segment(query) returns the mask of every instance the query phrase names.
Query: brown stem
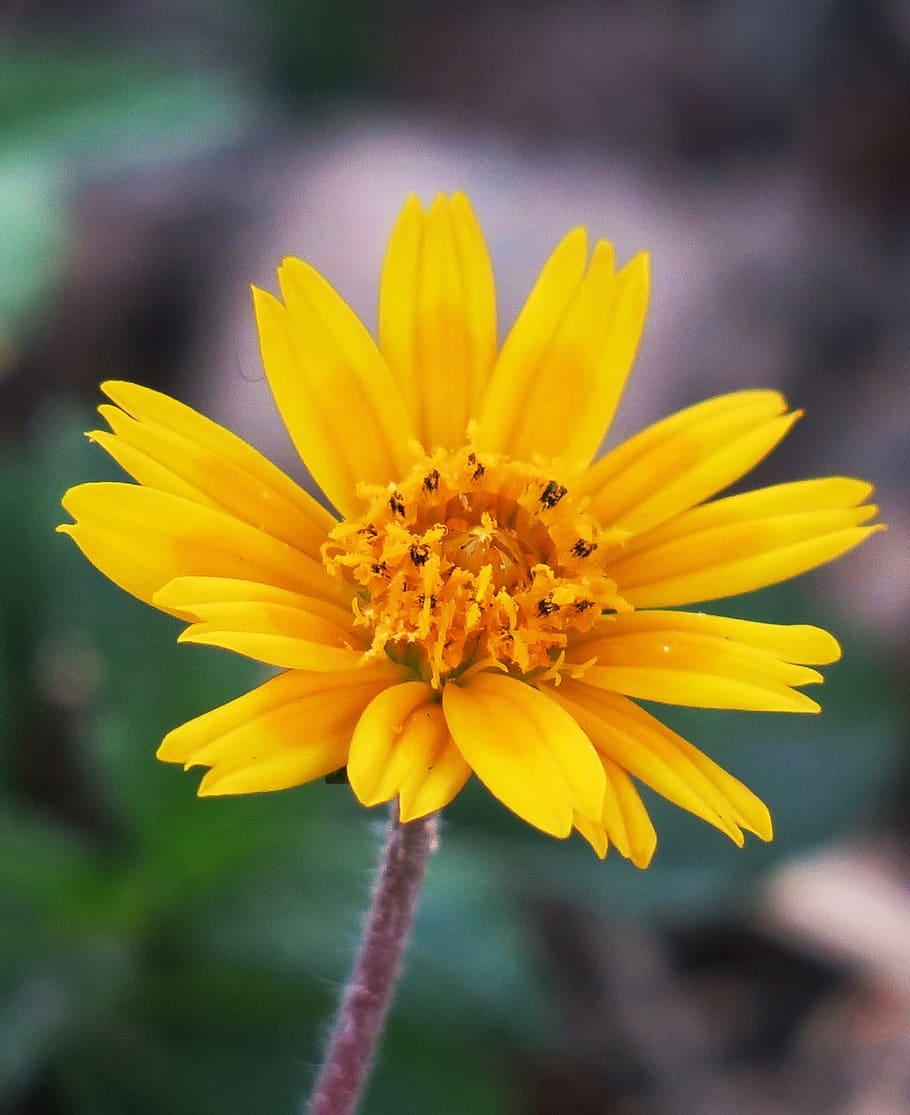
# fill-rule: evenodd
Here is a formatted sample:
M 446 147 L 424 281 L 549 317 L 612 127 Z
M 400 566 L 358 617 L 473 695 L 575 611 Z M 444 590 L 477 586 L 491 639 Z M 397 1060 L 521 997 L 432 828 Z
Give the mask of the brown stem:
M 354 969 L 342 997 L 324 1061 L 307 1110 L 310 1115 L 353 1115 L 363 1092 L 375 1054 L 376 1046 L 400 971 L 429 857 L 437 846 L 437 814 L 404 824 L 398 820 L 397 805 L 392 806 L 390 823 L 371 904 L 366 919 Z

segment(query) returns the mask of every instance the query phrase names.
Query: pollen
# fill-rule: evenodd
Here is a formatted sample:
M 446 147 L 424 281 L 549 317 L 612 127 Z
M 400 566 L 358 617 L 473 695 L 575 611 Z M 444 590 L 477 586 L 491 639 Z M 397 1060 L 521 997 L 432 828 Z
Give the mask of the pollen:
M 521 677 L 551 671 L 560 660 L 573 631 L 586 632 L 602 615 L 631 610 L 604 568 L 602 556 L 620 537 L 619 532 L 601 526 L 585 509 L 585 501 L 572 496 L 571 486 L 545 467 L 466 449 L 436 452 L 423 458 L 406 477 L 385 488 L 362 486 L 357 490 L 365 508 L 362 517 L 335 526 L 322 550 L 327 570 L 354 586 L 354 624 L 370 630 L 370 656 L 386 655 L 411 667 L 436 688 L 475 665 L 497 666 Z

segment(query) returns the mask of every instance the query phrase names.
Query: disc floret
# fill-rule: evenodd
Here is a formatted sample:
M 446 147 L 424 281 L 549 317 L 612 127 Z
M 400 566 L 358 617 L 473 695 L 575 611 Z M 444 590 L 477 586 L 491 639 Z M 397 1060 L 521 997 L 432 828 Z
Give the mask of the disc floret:
M 586 632 L 603 613 L 629 610 L 603 567 L 604 555 L 617 540 L 617 532 L 603 529 L 559 477 L 557 467 L 525 463 L 467 448 L 454 451 L 437 451 L 423 458 L 404 479 L 385 488 L 365 487 L 358 489 L 366 510 L 360 519 L 344 521 L 332 531 L 323 552 L 327 568 L 357 586 L 353 604 L 356 624 L 372 630 L 370 655 L 384 654 L 410 665 L 435 687 L 480 662 L 523 675 L 554 666 L 573 631 Z

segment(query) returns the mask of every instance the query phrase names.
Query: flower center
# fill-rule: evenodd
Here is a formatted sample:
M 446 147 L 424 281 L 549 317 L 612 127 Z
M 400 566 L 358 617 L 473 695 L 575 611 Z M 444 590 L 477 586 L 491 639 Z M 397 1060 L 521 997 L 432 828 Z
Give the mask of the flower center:
M 617 538 L 617 532 L 602 529 L 561 481 L 542 468 L 495 455 L 482 455 L 469 449 L 438 451 L 424 458 L 403 481 L 386 489 L 363 487 L 357 491 L 367 505 L 361 520 L 343 522 L 332 531 L 323 552 L 327 568 L 357 586 L 353 604 L 356 623 L 372 630 L 371 654 L 382 653 L 407 664 L 437 687 L 474 664 L 498 664 L 521 675 L 554 668 L 574 631 L 588 631 L 600 614 L 629 609 L 602 568 L 602 555 Z

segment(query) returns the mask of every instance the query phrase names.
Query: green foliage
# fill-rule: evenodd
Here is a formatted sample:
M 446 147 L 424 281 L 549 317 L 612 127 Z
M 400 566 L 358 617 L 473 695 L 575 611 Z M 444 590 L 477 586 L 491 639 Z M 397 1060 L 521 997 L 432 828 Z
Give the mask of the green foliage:
M 267 0 L 250 7 L 260 25 L 265 28 L 268 63 L 275 83 L 288 98 L 303 100 L 331 94 L 359 92 L 374 82 L 384 52 L 380 38 L 384 25 L 382 7 L 357 0 L 344 4 L 334 3 L 330 0 L 298 0 L 294 4 L 281 0 Z
M 254 109 L 246 91 L 211 74 L 187 74 L 166 63 L 123 49 L 52 47 L 5 43 L 0 49 L 0 241 L 3 245 L 3 281 L 0 285 L 0 376 L 21 333 L 41 324 L 41 299 L 62 272 L 70 235 L 66 208 L 74 185 L 87 176 L 182 156 L 225 142 L 248 126 Z

